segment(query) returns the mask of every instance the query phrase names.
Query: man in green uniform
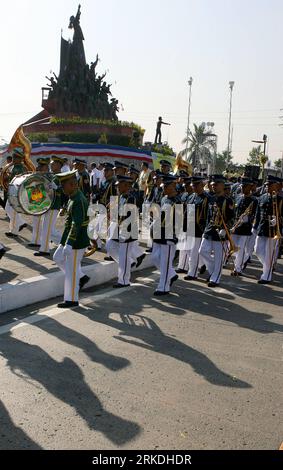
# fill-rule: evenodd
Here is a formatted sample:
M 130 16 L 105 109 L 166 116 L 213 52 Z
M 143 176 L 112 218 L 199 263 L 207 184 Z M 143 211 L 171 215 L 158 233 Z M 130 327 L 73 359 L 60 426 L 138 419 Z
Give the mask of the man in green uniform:
M 88 277 L 83 275 L 81 268 L 81 263 L 85 250 L 89 245 L 89 238 L 87 232 L 89 221 L 88 214 L 88 202 L 83 193 L 79 190 L 76 170 L 59 174 L 57 176 L 62 186 L 64 194 L 70 197 L 67 208 L 67 216 L 64 230 L 60 244 L 54 255 L 54 261 L 65 274 L 64 293 L 64 302 L 57 305 L 60 308 L 69 308 L 79 306 L 79 290 L 89 281 Z

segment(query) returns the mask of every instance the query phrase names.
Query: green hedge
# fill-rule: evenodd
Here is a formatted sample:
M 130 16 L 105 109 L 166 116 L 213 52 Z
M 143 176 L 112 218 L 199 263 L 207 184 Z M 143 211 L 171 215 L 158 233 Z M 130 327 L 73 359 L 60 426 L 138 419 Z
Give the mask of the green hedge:
M 81 134 L 75 133 L 49 134 L 33 133 L 28 135 L 29 139 L 33 142 L 47 143 L 49 138 L 55 137 L 61 140 L 61 142 L 76 143 L 88 143 L 97 144 L 102 134 Z M 131 142 L 131 137 L 125 136 L 107 135 L 107 143 L 110 145 L 116 145 L 120 146 L 129 147 Z
M 53 124 L 63 124 L 61 125 L 70 124 L 85 124 L 102 125 L 106 125 L 110 127 L 129 127 L 137 131 L 141 134 L 144 135 L 145 131 L 142 127 L 132 122 L 122 121 L 116 121 L 104 120 L 89 118 L 82 118 L 74 116 L 75 117 L 69 118 L 63 118 L 55 117 L 51 118 L 50 123 Z

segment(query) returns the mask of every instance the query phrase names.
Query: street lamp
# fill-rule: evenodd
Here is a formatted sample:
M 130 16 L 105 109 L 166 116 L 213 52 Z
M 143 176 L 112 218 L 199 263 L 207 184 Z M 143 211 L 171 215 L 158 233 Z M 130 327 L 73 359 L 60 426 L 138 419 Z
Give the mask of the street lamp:
M 192 87 L 193 79 L 191 76 L 189 80 L 188 79 L 189 91 L 189 98 L 188 113 L 187 130 L 186 148 L 186 150 L 185 157 L 187 161 L 188 155 L 188 144 L 189 140 L 190 124 L 190 119 L 191 105 L 191 101 Z
M 234 81 L 230 81 L 229 83 L 230 93 L 230 100 L 229 117 L 229 121 L 228 136 L 227 155 L 227 167 L 228 165 L 228 161 L 231 149 L 231 126 L 232 108 L 232 100 L 233 90 L 235 83 Z

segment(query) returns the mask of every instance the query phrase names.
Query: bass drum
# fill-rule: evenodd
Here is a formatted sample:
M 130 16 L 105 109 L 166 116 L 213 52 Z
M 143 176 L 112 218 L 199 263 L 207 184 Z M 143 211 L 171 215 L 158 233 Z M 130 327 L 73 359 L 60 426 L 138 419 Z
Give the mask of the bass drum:
M 15 211 L 19 213 L 24 213 L 29 215 L 38 216 L 43 214 L 49 210 L 55 197 L 55 193 L 53 187 L 53 183 L 50 176 L 39 173 L 35 173 L 31 174 L 26 174 L 17 176 L 10 182 L 8 190 L 8 199 L 10 204 Z

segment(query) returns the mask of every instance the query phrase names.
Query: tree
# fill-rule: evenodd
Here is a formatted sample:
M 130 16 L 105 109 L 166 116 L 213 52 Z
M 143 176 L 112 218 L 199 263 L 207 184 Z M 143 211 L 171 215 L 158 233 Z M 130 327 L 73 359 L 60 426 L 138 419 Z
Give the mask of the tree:
M 253 147 L 251 151 L 249 152 L 249 156 L 247 160 L 247 163 L 250 165 L 260 165 L 260 161 L 259 159 L 262 153 L 261 150 L 261 146 L 257 146 L 259 147 Z
M 281 171 L 282 167 L 282 159 L 277 159 L 279 160 L 274 161 L 274 165 L 275 169 Z
M 199 126 L 195 124 L 192 126 L 194 127 L 193 131 L 194 132 L 190 131 L 188 136 L 183 139 L 182 143 L 188 145 L 188 151 L 190 155 L 189 160 L 192 164 L 193 168 L 197 167 L 198 168 L 201 164 L 207 166 L 207 164 L 213 161 L 213 155 L 216 147 L 215 134 L 206 129 L 206 125 L 204 123 Z M 186 149 L 181 151 L 181 156 L 186 156 Z
M 229 151 L 229 155 L 228 152 L 228 151 L 223 151 L 222 153 L 218 153 L 216 156 L 215 161 L 215 167 L 214 169 L 216 174 L 222 174 L 225 170 L 231 171 L 231 166 L 233 166 L 232 162 L 233 158 L 233 157 Z

